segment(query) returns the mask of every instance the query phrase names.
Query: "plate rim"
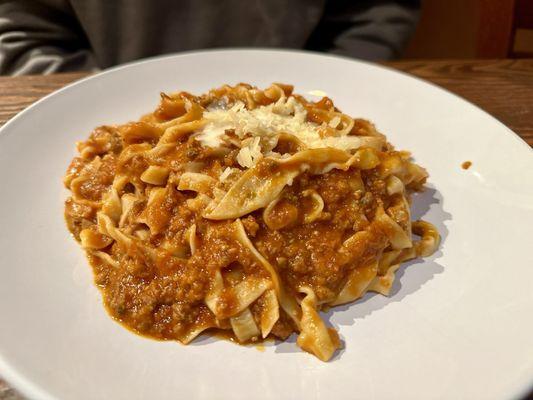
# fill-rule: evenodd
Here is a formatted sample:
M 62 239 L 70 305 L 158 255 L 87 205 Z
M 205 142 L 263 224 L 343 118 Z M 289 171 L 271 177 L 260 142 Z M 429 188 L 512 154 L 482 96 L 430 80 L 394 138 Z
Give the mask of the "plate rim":
M 0 128 L 0 142 L 5 135 L 4 131 L 12 124 L 39 105 L 50 98 L 79 85 L 86 84 L 89 80 L 98 79 L 106 75 L 110 75 L 124 69 L 160 61 L 167 59 L 174 59 L 206 54 L 223 53 L 233 52 L 236 53 L 262 53 L 297 54 L 337 60 L 342 60 L 353 63 L 366 65 L 368 67 L 387 71 L 408 78 L 433 87 L 435 89 L 450 95 L 471 107 L 473 107 L 495 121 L 516 139 L 533 153 L 533 147 L 528 144 L 522 137 L 497 118 L 476 104 L 444 87 L 438 85 L 432 82 L 393 67 L 366 60 L 348 57 L 348 56 L 297 49 L 274 48 L 262 47 L 222 47 L 210 49 L 194 50 L 153 56 L 131 61 L 115 66 L 98 71 L 80 79 L 74 81 L 46 95 L 20 111 L 5 122 Z

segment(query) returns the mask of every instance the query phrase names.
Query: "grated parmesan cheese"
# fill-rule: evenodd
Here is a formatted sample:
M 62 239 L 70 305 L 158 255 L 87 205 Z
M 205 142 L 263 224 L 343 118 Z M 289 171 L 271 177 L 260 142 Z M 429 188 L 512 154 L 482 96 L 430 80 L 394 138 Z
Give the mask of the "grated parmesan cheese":
M 339 124 L 341 121 L 340 117 L 336 116 L 335 117 L 331 119 L 328 125 L 332 128 L 336 128 Z
M 243 147 L 239 152 L 237 155 L 236 159 L 238 163 L 242 166 L 246 168 L 250 168 L 254 165 L 253 161 L 249 147 Z
M 319 131 L 320 125 L 306 121 L 307 114 L 305 108 L 291 96 L 267 106 L 261 106 L 252 110 L 246 109 L 244 103 L 238 102 L 228 109 L 219 109 L 206 111 L 203 116 L 207 123 L 196 136 L 196 140 L 200 141 L 206 147 L 217 147 L 223 144 L 227 130 L 234 130 L 236 136 L 243 140 L 248 136 L 257 137 L 258 141 L 254 145 L 256 149 L 261 139 L 267 146 L 275 144 L 277 135 L 281 132 L 291 133 L 304 143 L 315 141 L 320 139 Z M 248 153 L 244 152 L 241 158 L 249 160 Z M 253 158 L 256 152 L 250 148 L 251 152 L 249 156 Z
M 283 132 L 293 135 L 308 148 L 319 148 L 332 147 L 347 150 L 356 148 L 360 146 L 360 138 L 349 136 L 321 137 L 320 131 L 326 127 L 307 120 L 307 112 L 303 105 L 292 96 L 283 98 L 272 104 L 258 107 L 249 111 L 242 102 L 237 102 L 229 108 L 225 107 L 211 107 L 202 115 L 206 123 L 194 136 L 204 147 L 218 147 L 230 141 L 234 143 L 236 137 L 228 137 L 228 131 L 232 131 L 240 141 L 240 150 L 236 158 L 238 163 L 245 168 L 251 168 L 266 154 L 277 154 L 272 152 L 277 143 L 279 134 Z M 330 127 L 336 128 L 341 121 L 337 115 L 330 122 Z
M 230 167 L 226 167 L 226 169 L 220 174 L 219 179 L 220 182 L 223 182 L 233 173 L 234 169 Z

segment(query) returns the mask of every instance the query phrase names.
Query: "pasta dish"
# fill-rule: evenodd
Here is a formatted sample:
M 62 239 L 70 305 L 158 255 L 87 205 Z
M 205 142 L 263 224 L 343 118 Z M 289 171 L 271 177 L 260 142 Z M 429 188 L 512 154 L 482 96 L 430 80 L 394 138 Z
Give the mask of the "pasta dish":
M 203 331 L 226 330 L 239 343 L 256 342 L 271 337 L 283 340 L 297 332 L 297 345 L 326 362 L 340 346 L 339 335 L 321 319 L 319 312 L 357 299 L 369 291 L 388 295 L 401 262 L 434 253 L 440 236 L 431 223 L 410 220 L 410 193 L 422 190 L 428 173 L 411 161 L 409 152 L 396 150 L 370 122 L 341 113 L 327 96 L 314 103 L 294 93 L 291 85 L 274 84 L 263 90 L 243 83 L 233 86 L 226 85 L 199 96 L 184 92 L 162 95 L 157 109 L 136 122 L 96 128 L 86 141 L 78 143 L 79 156 L 73 158 L 63 182 L 72 193 L 64 205 L 68 228 L 85 250 L 109 314 L 131 330 L 146 336 L 189 343 Z

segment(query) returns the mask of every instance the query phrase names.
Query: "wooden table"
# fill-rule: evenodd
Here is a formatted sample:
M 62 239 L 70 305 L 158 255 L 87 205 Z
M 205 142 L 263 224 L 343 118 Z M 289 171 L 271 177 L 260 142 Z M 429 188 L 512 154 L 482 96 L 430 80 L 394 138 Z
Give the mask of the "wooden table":
M 452 60 L 448 61 L 399 61 L 384 63 L 388 66 L 412 74 L 441 86 L 469 100 L 497 118 L 519 135 L 531 146 L 533 146 L 533 60 L 477 60 L 473 61 Z M 71 82 L 86 76 L 83 72 L 44 76 L 0 77 L 0 125 L 19 112 L 42 97 L 62 87 Z M 0 400 L 17 400 L 22 399 L 0 379 Z

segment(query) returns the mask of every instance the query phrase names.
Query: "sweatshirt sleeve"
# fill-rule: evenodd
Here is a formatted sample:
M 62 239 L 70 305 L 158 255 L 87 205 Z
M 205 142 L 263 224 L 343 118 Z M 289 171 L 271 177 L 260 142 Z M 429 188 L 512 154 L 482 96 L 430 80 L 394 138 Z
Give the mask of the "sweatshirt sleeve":
M 415 29 L 419 18 L 420 0 L 363 0 L 359 1 L 347 0 L 329 0 L 326 4 L 323 17 L 317 28 L 313 33 L 308 43 L 308 48 L 369 60 L 385 60 L 394 58 L 400 55 Z
M 67 3 L 61 0 L 52 2 L 32 0 L 9 0 L 0 2 L 0 75 L 47 74 L 56 72 L 94 70 L 97 66 L 93 55 L 89 49 L 89 45 L 87 41 Z

